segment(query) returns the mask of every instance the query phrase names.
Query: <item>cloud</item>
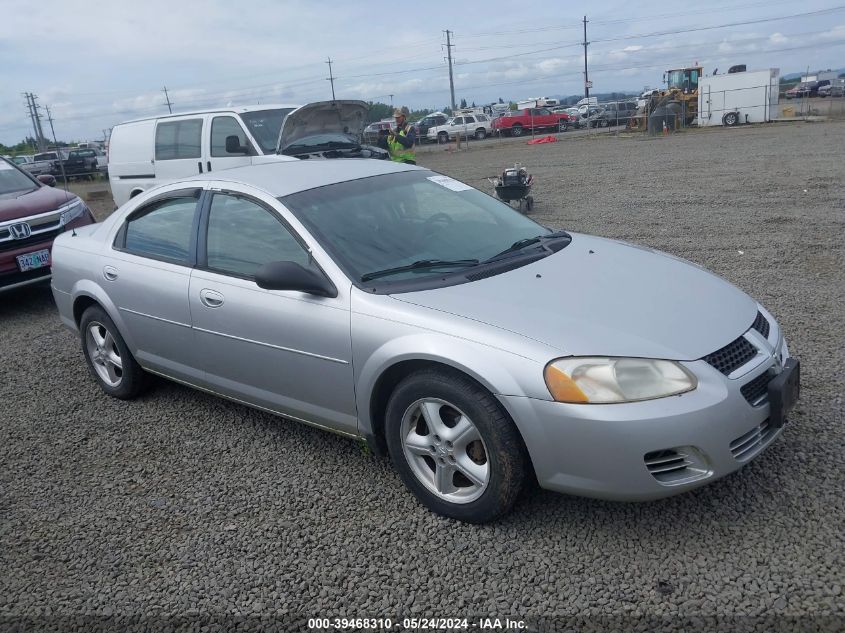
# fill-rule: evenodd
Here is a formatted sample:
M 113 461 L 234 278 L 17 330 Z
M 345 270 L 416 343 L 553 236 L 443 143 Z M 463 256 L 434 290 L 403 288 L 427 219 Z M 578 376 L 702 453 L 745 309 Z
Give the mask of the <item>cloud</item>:
M 773 44 L 782 44 L 788 42 L 790 39 L 778 32 L 774 32 L 769 38 L 769 42 Z

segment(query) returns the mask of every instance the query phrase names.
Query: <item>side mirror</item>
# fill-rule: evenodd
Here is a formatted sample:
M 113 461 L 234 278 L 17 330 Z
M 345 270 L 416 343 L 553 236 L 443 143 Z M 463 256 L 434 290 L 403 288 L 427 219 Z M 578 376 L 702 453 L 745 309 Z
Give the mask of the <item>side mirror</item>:
M 51 187 L 56 187 L 56 178 L 53 176 L 48 174 L 44 174 L 37 176 L 37 180 L 43 184 L 47 185 Z
M 276 261 L 265 264 L 259 268 L 255 275 L 255 282 L 261 288 L 272 290 L 287 290 L 298 291 L 318 296 L 331 297 L 337 297 L 337 290 L 327 278 L 294 262 L 288 261 Z
M 226 137 L 225 142 L 225 149 L 228 154 L 250 154 L 249 146 L 241 146 L 239 137 L 236 135 L 231 135 Z

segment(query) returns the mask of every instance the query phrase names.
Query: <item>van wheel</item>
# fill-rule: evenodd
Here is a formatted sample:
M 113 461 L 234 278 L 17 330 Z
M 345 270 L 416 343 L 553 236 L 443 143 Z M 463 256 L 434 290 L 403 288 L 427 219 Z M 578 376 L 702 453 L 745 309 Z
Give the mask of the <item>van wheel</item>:
M 726 126 L 734 126 L 738 124 L 739 118 L 736 112 L 730 112 L 724 115 L 723 122 Z

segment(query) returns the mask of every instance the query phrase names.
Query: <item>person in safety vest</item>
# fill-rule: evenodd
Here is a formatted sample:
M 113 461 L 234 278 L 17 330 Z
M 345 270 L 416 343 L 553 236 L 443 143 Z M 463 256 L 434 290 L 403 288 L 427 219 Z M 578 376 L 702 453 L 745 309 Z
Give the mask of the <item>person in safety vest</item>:
M 389 151 L 392 160 L 403 163 L 416 164 L 416 156 L 414 147 L 416 142 L 415 127 L 406 122 L 406 118 L 409 113 L 408 107 L 395 108 L 393 115 L 396 123 L 396 129 L 390 130 L 387 136 L 382 139 L 380 145 Z

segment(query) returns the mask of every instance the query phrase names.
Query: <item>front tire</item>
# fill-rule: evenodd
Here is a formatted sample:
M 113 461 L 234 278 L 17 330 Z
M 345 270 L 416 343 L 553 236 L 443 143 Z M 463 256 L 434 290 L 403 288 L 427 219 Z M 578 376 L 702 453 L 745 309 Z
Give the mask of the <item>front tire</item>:
M 487 137 L 486 131 L 484 128 L 480 128 L 476 130 L 475 134 L 475 138 L 478 140 L 482 140 Z
M 526 480 L 527 461 L 521 439 L 512 421 L 495 398 L 478 384 L 458 372 L 432 369 L 417 372 L 404 379 L 393 392 L 387 405 L 385 429 L 388 449 L 394 465 L 403 481 L 421 503 L 436 513 L 470 523 L 485 523 L 504 515 L 512 508 Z
M 561 132 L 566 132 L 568 129 L 568 121 L 566 120 L 561 119 L 559 122 L 558 127 L 558 131 Z
M 83 353 L 90 372 L 105 393 L 119 399 L 134 399 L 145 389 L 147 375 L 134 358 L 112 320 L 100 306 L 94 305 L 85 310 L 80 321 L 80 330 Z

